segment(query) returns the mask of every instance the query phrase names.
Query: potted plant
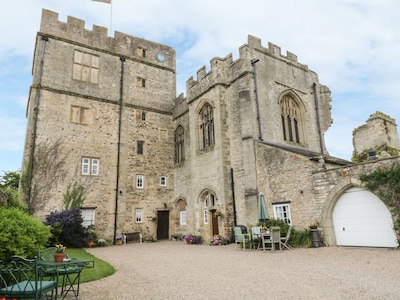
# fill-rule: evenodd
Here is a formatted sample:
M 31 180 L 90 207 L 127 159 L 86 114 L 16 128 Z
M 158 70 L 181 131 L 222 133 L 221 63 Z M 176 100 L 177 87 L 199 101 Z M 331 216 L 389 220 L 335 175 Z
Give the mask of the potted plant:
M 54 254 L 54 258 L 55 262 L 63 262 L 63 261 L 65 257 L 65 252 L 66 246 L 64 246 L 61 244 L 57 244 L 56 246 L 55 244 L 56 250 Z

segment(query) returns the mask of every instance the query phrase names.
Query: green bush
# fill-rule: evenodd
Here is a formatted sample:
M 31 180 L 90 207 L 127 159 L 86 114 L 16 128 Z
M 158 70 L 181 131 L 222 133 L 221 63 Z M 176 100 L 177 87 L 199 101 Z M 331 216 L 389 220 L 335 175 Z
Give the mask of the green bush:
M 295 230 L 294 229 L 293 234 L 290 240 L 290 245 L 293 247 L 302 247 L 307 248 L 311 247 L 312 240 L 311 237 L 310 230 L 306 229 L 302 229 L 304 230 Z
M 36 218 L 21 210 L 16 208 L 12 208 L 0 207 L 0 259 L 4 259 L 13 255 L 18 255 L 31 258 L 37 255 L 38 248 L 44 248 L 50 236 L 50 227 L 46 226 Z

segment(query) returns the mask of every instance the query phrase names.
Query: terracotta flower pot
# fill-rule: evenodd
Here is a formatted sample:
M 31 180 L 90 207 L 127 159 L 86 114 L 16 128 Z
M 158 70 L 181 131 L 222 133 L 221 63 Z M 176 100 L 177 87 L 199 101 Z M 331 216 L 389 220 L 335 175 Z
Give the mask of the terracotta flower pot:
M 54 258 L 55 262 L 63 262 L 64 256 L 65 258 L 65 253 L 54 253 Z

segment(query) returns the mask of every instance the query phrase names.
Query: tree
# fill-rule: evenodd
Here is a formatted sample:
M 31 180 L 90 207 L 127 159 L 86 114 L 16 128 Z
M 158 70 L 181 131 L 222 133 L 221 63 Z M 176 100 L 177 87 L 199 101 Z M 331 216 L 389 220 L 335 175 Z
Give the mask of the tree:
M 20 171 L 6 171 L 3 176 L 0 176 L 0 205 L 5 205 L 9 207 L 22 207 L 20 200 L 19 202 L 18 190 L 20 178 Z
M 400 235 L 400 166 L 394 166 L 387 169 L 379 169 L 371 173 L 367 174 L 363 174 L 360 176 L 360 180 L 365 183 L 365 187 L 371 191 L 377 194 L 380 199 L 388 206 L 391 211 L 393 217 L 394 223 L 394 227 L 397 233 L 398 239 Z

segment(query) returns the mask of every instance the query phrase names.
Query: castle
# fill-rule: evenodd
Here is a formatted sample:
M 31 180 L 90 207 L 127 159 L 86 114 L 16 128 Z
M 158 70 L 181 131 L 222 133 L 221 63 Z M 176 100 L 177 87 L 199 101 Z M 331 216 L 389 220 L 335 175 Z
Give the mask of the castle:
M 358 192 L 373 198 L 373 194 L 361 188 L 358 174 L 396 163 L 399 158 L 391 157 L 356 165 L 343 159 L 331 157 L 325 147 L 324 134 L 332 123 L 330 89 L 320 83 L 317 74 L 298 61 L 293 53 L 282 54 L 279 47 L 270 43 L 265 48 L 257 37 L 248 36 L 248 42 L 239 48 L 239 59 L 233 60 L 231 54 L 223 58 L 213 58 L 210 62 L 211 69 L 201 68 L 195 78 L 188 78 L 186 85 L 186 96 L 176 97 L 175 52 L 171 47 L 118 32 L 112 37 L 107 36 L 107 29 L 94 25 L 91 31 L 84 29 L 84 20 L 68 17 L 67 23 L 59 22 L 57 13 L 43 9 L 40 30 L 37 35 L 33 66 L 33 78 L 27 109 L 28 122 L 22 171 L 28 177 L 24 193 L 31 211 L 42 218 L 50 212 L 64 209 L 63 196 L 73 184 L 83 187 L 85 198 L 82 211 L 86 224 L 93 224 L 100 237 L 113 240 L 123 232 L 141 232 L 145 238 L 161 240 L 180 234 L 199 234 L 206 240 L 217 234 L 228 236 L 235 224 L 255 224 L 258 220 L 258 202 L 264 198 L 269 217 L 282 219 L 298 228 L 304 228 L 317 220 L 321 225 L 321 233 L 328 244 L 347 244 L 337 240 L 340 216 L 335 220 L 335 206 L 348 190 L 358 188 Z M 392 239 L 394 231 L 386 227 L 388 237 L 380 246 L 397 246 Z M 397 134 L 396 123 L 387 125 Z

